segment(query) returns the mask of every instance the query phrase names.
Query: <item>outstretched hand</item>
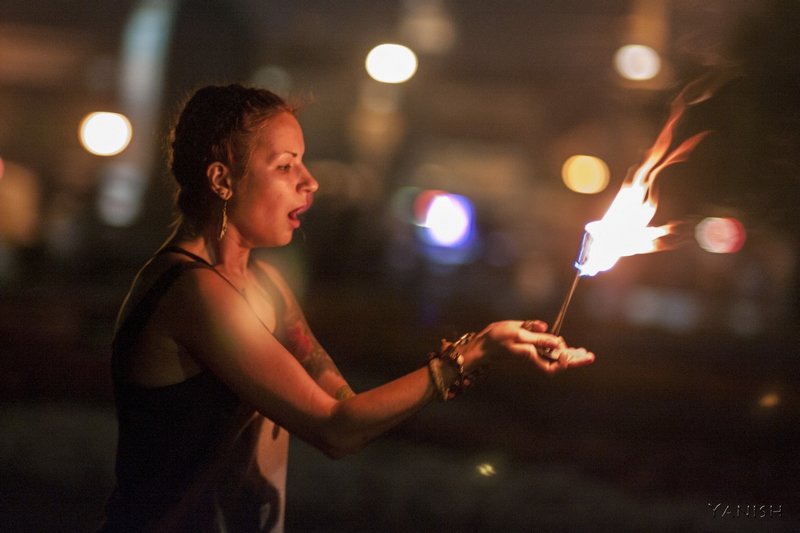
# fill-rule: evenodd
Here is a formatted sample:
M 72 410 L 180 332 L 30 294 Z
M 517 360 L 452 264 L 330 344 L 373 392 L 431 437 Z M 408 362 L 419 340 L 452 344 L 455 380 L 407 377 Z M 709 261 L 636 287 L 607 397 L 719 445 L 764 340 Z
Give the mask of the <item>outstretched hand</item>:
M 591 364 L 595 359 L 595 354 L 583 348 L 576 348 L 568 346 L 562 337 L 547 333 L 547 323 L 537 320 L 526 321 L 503 321 L 490 324 L 474 339 L 480 349 L 480 354 L 474 354 L 472 360 L 466 364 L 473 363 L 479 367 L 500 359 L 513 358 L 530 360 L 545 373 L 552 374 L 570 367 L 576 367 Z

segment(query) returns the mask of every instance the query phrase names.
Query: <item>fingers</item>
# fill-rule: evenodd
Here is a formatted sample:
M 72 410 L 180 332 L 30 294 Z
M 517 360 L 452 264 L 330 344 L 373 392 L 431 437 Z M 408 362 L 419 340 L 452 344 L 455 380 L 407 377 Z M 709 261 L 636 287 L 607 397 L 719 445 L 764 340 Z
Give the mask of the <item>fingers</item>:
M 569 347 L 563 338 L 547 332 L 548 325 L 540 320 L 527 320 L 525 321 L 506 321 L 494 323 L 487 327 L 479 337 L 491 340 L 488 346 L 494 346 L 488 353 L 494 353 L 493 357 L 502 357 L 503 353 L 529 360 L 535 364 L 538 368 L 548 374 L 552 374 L 570 367 L 585 366 L 595 361 L 595 354 L 583 348 L 577 348 Z
M 572 348 L 565 345 L 562 338 L 548 335 L 541 340 L 549 338 L 557 339 L 558 344 L 550 346 L 544 342 L 534 343 L 516 343 L 509 348 L 511 352 L 533 362 L 541 370 L 548 374 L 552 374 L 574 367 L 585 366 L 594 362 L 595 354 L 583 348 Z M 545 348 L 552 348 L 546 357 L 543 352 Z
M 559 347 L 566 347 L 566 345 L 563 338 L 544 332 L 533 332 L 526 329 L 520 328 L 517 332 L 514 340 L 519 343 L 523 343 L 534 344 L 540 347 L 545 347 L 553 349 Z
M 553 359 L 551 355 L 544 355 L 538 351 L 533 359 L 533 360 L 537 367 L 541 370 L 547 374 L 551 375 L 563 369 L 559 363 L 559 359 Z
M 557 359 L 554 363 L 562 370 L 572 367 L 578 367 L 587 365 L 593 363 L 595 359 L 595 354 L 583 348 L 568 348 L 560 349 Z
M 526 320 L 522 322 L 520 328 L 533 332 L 545 332 L 549 326 L 546 323 L 540 320 Z
M 566 366 L 575 367 L 584 366 L 593 363 L 595 359 L 595 354 L 583 348 L 568 348 L 564 358 L 565 369 Z
M 527 342 L 523 342 L 515 343 L 509 346 L 509 351 L 513 354 L 519 357 L 532 362 L 541 370 L 547 373 L 553 373 L 559 369 L 559 361 L 556 359 L 551 359 L 543 355 L 546 350 L 557 349 L 559 338 L 547 335 L 547 337 L 554 339 L 556 344 L 546 345 L 542 342 L 537 343 Z

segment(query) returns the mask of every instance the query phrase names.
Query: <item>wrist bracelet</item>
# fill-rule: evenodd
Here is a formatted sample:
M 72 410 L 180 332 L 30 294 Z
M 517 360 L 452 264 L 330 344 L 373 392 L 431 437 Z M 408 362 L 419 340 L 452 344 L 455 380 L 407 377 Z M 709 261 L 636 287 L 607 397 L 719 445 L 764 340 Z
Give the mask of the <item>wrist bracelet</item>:
M 431 357 L 428 361 L 428 367 L 431 378 L 441 401 L 447 401 L 449 392 L 448 388 L 445 384 L 442 372 L 442 361 L 437 357 Z
M 431 352 L 428 356 L 428 366 L 431 377 L 442 401 L 446 401 L 454 398 L 472 385 L 477 377 L 478 372 L 466 374 L 464 368 L 464 357 L 460 350 L 476 337 L 476 333 L 466 333 L 454 342 L 443 341 L 443 348 L 438 352 Z M 442 364 L 450 364 L 457 372 L 457 376 L 454 382 L 448 386 L 444 382 L 442 371 Z

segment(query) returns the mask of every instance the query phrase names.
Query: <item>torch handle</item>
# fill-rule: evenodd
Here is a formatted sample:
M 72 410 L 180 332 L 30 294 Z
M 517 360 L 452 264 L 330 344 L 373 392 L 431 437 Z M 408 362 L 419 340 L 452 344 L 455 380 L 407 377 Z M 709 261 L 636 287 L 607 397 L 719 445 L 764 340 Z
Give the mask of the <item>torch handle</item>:
M 570 288 L 554 321 L 550 332 L 554 335 L 558 335 L 563 324 L 565 315 L 580 278 L 580 274 L 578 271 L 573 280 Z
M 561 327 L 562 327 L 565 315 L 577 286 L 580 276 L 580 272 L 577 272 L 568 292 L 554 321 L 550 330 L 550 333 L 557 336 L 560 332 Z M 553 361 L 557 360 L 557 358 L 552 356 L 552 350 L 548 349 L 542 349 L 539 353 L 544 358 Z

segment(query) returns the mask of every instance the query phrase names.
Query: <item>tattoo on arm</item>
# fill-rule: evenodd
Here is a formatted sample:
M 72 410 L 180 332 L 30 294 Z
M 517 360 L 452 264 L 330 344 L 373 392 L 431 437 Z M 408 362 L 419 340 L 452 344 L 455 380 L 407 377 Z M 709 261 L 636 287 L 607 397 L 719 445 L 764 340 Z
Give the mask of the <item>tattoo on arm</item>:
M 337 375 L 341 375 L 337 368 L 328 354 L 319 345 L 314 344 L 301 363 L 308 373 L 314 378 L 318 378 L 327 371 L 330 371 Z
M 317 381 L 325 374 L 330 373 L 344 381 L 341 373 L 331 358 L 319 345 L 315 343 L 310 355 L 303 364 L 309 374 Z M 343 400 L 356 395 L 346 382 L 334 392 L 333 396 L 338 400 Z
M 260 270 L 283 294 L 286 315 L 282 321 L 286 328 L 286 347 L 314 380 L 319 384 L 327 389 L 338 387 L 335 391 L 328 390 L 338 401 L 356 395 L 349 386 L 331 358 L 314 337 L 304 317 L 302 312 L 291 291 L 282 279 L 280 274 L 262 264 Z M 320 381 L 328 374 L 327 380 Z M 267 293 L 272 293 L 265 289 Z
M 288 337 L 290 349 L 309 375 L 317 381 L 325 374 L 329 373 L 344 380 L 343 376 L 331 358 L 313 337 L 309 329 L 303 322 L 290 329 Z M 345 383 L 333 393 L 336 399 L 341 400 L 355 395 L 354 391 Z

